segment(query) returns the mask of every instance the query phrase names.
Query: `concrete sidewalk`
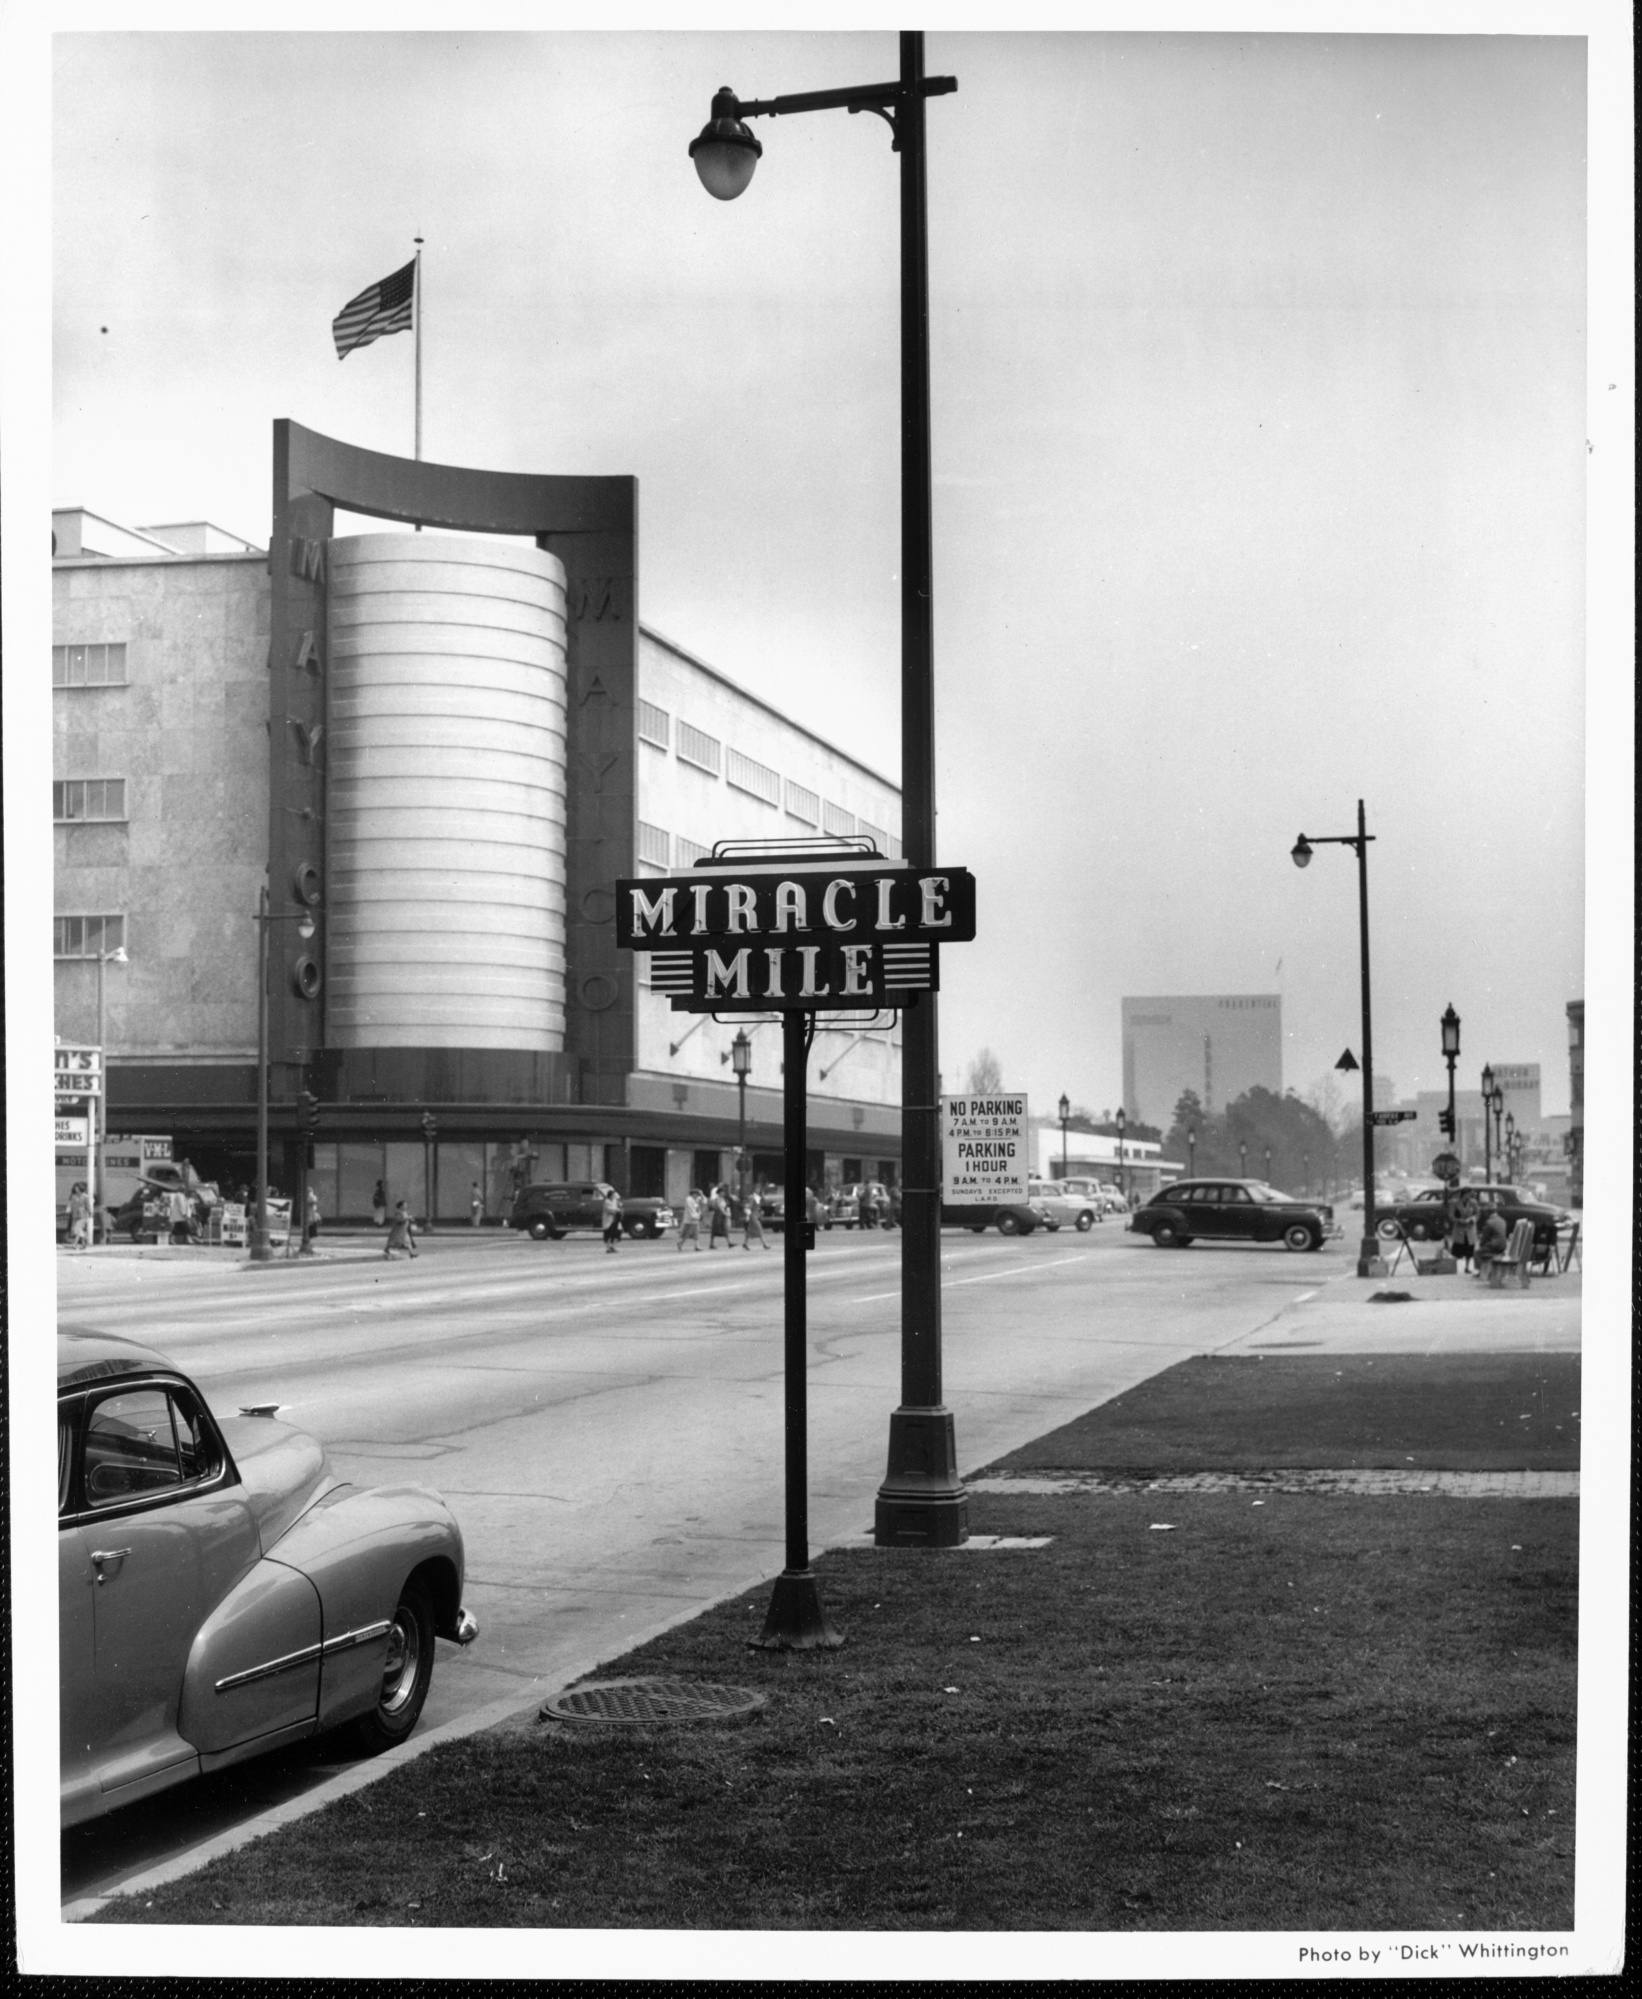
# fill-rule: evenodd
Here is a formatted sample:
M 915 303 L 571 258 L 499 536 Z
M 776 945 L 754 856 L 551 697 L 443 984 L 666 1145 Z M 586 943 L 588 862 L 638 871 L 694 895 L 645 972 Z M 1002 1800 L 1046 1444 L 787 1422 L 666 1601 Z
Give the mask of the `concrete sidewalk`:
M 1500 1351 L 1572 1352 L 1580 1350 L 1582 1289 L 1579 1271 L 1531 1280 L 1530 1289 L 1492 1289 L 1482 1280 L 1462 1274 L 1363 1279 L 1350 1272 L 1325 1282 L 1313 1293 L 1303 1293 L 1274 1321 L 1218 1350 L 1222 1353 L 1446 1353 Z

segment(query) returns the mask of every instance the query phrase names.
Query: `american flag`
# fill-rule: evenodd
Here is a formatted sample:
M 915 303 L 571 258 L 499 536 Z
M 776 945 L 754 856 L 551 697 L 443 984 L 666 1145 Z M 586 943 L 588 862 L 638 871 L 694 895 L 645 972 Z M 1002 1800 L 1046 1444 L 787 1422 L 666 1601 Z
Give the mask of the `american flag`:
M 416 265 L 414 261 L 369 287 L 348 302 L 332 323 L 338 359 L 378 338 L 412 328 Z

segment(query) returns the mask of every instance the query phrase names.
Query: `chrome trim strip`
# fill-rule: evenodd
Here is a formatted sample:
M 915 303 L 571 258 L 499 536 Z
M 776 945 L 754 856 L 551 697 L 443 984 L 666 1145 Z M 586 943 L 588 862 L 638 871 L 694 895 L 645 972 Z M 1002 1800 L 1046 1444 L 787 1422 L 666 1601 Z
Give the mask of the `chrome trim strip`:
M 257 1666 L 226 1677 L 216 1682 L 214 1691 L 219 1694 L 272 1675 L 320 1659 L 322 1647 L 315 1644 Z
M 391 1620 L 381 1620 L 371 1625 L 358 1628 L 216 1681 L 214 1691 L 219 1694 L 293 1668 L 373 1641 L 386 1635 L 391 1628 Z
M 327 1656 L 371 1642 L 386 1635 L 392 1627 L 391 1619 L 383 1619 L 370 1625 L 337 1635 L 324 1641 L 321 1650 L 323 1655 Z

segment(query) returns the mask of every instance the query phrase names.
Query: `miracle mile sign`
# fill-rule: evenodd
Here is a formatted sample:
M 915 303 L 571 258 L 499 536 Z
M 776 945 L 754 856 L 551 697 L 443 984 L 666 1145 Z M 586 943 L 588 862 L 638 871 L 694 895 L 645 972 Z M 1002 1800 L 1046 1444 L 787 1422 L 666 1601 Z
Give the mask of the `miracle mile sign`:
M 916 1005 L 919 993 L 939 990 L 939 946 L 973 940 L 976 931 L 973 876 L 958 867 L 915 872 L 904 860 L 884 859 L 867 842 L 838 840 L 783 845 L 725 841 L 684 874 L 616 882 L 617 947 L 650 953 L 650 989 L 668 995 L 675 1011 L 709 1014 L 780 1014 L 783 1034 L 785 1470 L 786 1565 L 774 1588 L 759 1644 L 772 1649 L 815 1649 L 842 1643 L 820 1600 L 807 1546 L 806 1287 L 806 1066 L 817 1013 L 869 1014 Z

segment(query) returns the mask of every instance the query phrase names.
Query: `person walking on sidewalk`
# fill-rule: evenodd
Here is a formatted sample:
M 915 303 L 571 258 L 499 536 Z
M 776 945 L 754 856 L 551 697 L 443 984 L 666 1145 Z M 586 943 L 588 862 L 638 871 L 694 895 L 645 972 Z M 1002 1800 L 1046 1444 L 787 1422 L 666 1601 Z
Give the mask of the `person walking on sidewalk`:
M 72 1187 L 68 1204 L 68 1240 L 70 1247 L 89 1249 L 92 1245 L 92 1207 L 85 1182 L 76 1181 Z
M 319 1232 L 322 1215 L 316 1192 L 311 1184 L 306 1188 L 305 1203 L 304 1244 L 311 1244 Z
M 415 1230 L 413 1220 L 408 1211 L 404 1200 L 400 1200 L 395 1207 L 383 1253 L 385 1259 L 391 1260 L 395 1249 L 404 1249 L 413 1260 L 418 1254 L 414 1241 Z
M 387 1197 L 384 1183 L 380 1178 L 374 1185 L 371 1201 L 373 1226 L 383 1227 L 387 1219 Z
M 701 1251 L 700 1226 L 703 1198 L 699 1191 L 692 1188 L 687 1193 L 683 1204 L 678 1247 L 681 1254 L 688 1239 L 692 1242 L 697 1253 Z
M 726 1247 L 730 1247 L 729 1206 L 721 1183 L 712 1189 L 708 1201 L 710 1221 L 709 1250 L 715 1250 L 722 1239 Z
M 616 1254 L 621 1231 L 622 1197 L 613 1187 L 606 1187 L 601 1212 L 603 1238 L 607 1253 Z
M 1458 1267 L 1470 1271 L 1476 1240 L 1478 1206 L 1476 1196 L 1468 1191 L 1456 1190 L 1449 1200 L 1449 1250 Z
M 762 1227 L 759 1196 L 755 1193 L 746 1197 L 744 1221 L 744 1234 L 743 1249 L 748 1251 L 756 1240 L 767 1252 L 770 1247 Z
M 476 1229 L 481 1226 L 484 1209 L 483 1195 L 478 1181 L 474 1181 L 471 1188 L 470 1201 L 470 1225 Z

